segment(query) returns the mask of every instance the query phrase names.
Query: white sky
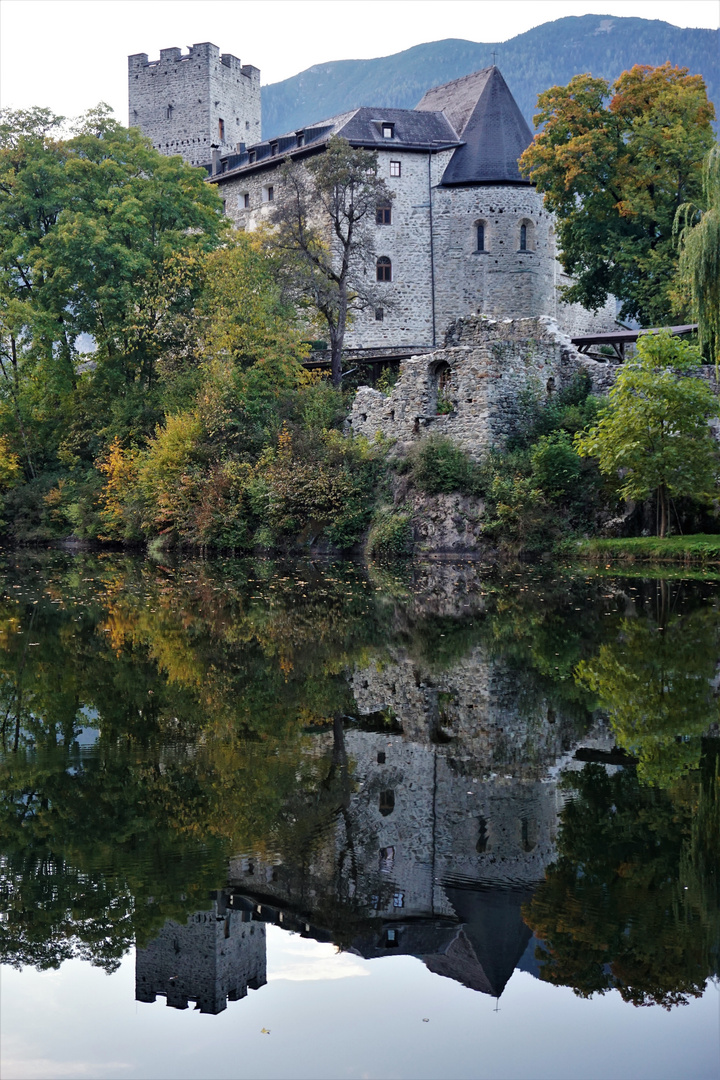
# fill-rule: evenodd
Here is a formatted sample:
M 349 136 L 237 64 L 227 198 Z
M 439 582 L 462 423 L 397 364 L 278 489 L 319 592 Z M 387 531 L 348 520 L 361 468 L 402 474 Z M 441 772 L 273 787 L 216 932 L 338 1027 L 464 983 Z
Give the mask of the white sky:
M 587 14 L 634 16 L 662 20 L 678 26 L 716 28 L 720 25 L 720 0 L 482 0 L 0 0 L 0 105 L 17 109 L 42 104 L 65 116 L 75 116 L 103 100 L 112 106 L 121 122 L 127 122 L 127 54 L 146 51 L 153 60 L 163 48 L 209 41 L 261 69 L 263 84 L 284 79 L 316 63 L 349 58 L 368 58 L 395 53 L 419 43 L 453 37 L 481 42 L 502 41 L 558 17 Z

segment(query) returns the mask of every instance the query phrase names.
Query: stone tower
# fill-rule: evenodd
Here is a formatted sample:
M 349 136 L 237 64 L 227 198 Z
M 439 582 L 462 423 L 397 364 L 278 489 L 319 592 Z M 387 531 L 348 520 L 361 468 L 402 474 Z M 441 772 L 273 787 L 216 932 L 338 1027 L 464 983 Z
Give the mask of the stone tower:
M 149 62 L 146 53 L 132 54 L 128 59 L 129 103 L 129 126 L 138 128 L 151 139 L 156 149 L 169 156 L 180 155 L 191 165 L 210 164 L 215 149 L 221 154 L 236 150 L 237 144 L 254 143 L 260 139 L 261 127 L 260 71 L 230 54 L 220 54 L 217 45 L 207 42 L 193 45 L 185 56 L 178 47 L 160 50 L 160 60 Z

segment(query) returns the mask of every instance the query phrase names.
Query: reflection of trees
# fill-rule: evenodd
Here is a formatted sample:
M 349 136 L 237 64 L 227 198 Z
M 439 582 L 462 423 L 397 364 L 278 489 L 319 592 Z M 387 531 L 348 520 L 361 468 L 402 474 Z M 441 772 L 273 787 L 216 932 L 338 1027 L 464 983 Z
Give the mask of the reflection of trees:
M 720 819 L 718 811 L 718 740 L 707 741 L 701 773 L 689 774 L 673 793 L 641 785 L 631 769 L 609 776 L 600 766 L 590 765 L 567 778 L 577 797 L 563 809 L 558 858 L 525 913 L 526 920 L 545 944 L 541 952 L 541 978 L 556 984 L 572 986 L 584 998 L 616 988 L 625 1000 L 637 1005 L 660 1004 L 668 1008 L 702 994 L 707 978 L 718 971 L 720 915 L 717 874 L 720 863 Z
M 711 682 L 715 675 L 720 649 L 720 614 L 710 605 L 682 616 L 668 614 L 671 605 L 667 583 L 661 582 L 658 589 L 658 608 L 653 617 L 623 619 L 614 638 L 601 646 L 595 657 L 577 664 L 577 681 L 597 694 L 601 706 L 608 711 L 619 745 L 639 759 L 638 772 L 642 779 L 666 787 L 686 769 L 696 767 L 700 757 L 701 736 L 718 717 L 718 705 Z
M 126 562 L 85 560 L 82 567 L 55 566 L 40 585 L 13 591 L 0 606 L 0 683 L 3 753 L 0 762 L 0 895 L 7 920 L 0 924 L 0 950 L 8 962 L 53 966 L 75 953 L 111 969 L 134 938 L 141 941 L 165 919 L 205 906 L 207 891 L 223 883 L 229 852 L 272 847 L 282 811 L 297 792 L 319 790 L 332 767 L 347 788 L 347 766 L 323 763 L 304 730 L 319 730 L 350 701 L 343 668 L 377 630 L 374 609 L 358 572 L 295 577 L 253 572 L 228 576 L 197 563 L 178 572 L 137 570 Z M 89 724 L 99 733 L 92 750 L 80 750 L 76 735 Z

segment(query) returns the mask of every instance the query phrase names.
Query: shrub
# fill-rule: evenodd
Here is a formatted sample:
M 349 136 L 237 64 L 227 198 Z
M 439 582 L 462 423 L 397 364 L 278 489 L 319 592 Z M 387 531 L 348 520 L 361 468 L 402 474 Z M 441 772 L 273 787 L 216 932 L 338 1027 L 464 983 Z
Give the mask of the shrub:
M 478 469 L 467 453 L 448 438 L 441 436 L 430 436 L 415 446 L 410 456 L 412 476 L 416 486 L 428 494 L 450 494 L 456 492 L 472 494 L 477 493 L 479 482 Z
M 405 557 L 411 554 L 412 548 L 412 532 L 411 517 L 409 513 L 386 509 L 377 513 L 367 539 L 366 552 L 370 558 L 379 559 Z
M 530 455 L 533 482 L 548 496 L 554 499 L 573 492 L 579 483 L 582 469 L 581 459 L 574 450 L 568 432 L 560 431 L 541 437 L 531 450 Z

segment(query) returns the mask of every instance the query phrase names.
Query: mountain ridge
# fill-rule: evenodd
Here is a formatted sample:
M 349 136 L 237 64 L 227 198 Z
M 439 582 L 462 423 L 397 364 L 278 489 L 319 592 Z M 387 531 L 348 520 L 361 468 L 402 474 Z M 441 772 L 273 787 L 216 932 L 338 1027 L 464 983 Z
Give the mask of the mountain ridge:
M 599 15 L 569 16 L 543 24 L 500 43 L 482 43 L 453 38 L 424 43 L 399 52 L 368 60 L 346 59 L 317 64 L 289 78 L 262 87 L 263 138 L 299 129 L 309 124 L 361 106 L 413 108 L 428 89 L 493 64 L 493 54 L 521 110 L 531 127 L 538 94 L 552 85 L 567 83 L 574 74 L 586 72 L 611 80 L 635 63 L 657 65 L 669 61 L 704 76 L 710 98 L 720 107 L 720 72 L 717 58 L 720 47 L 720 30 L 680 28 L 659 20 Z

